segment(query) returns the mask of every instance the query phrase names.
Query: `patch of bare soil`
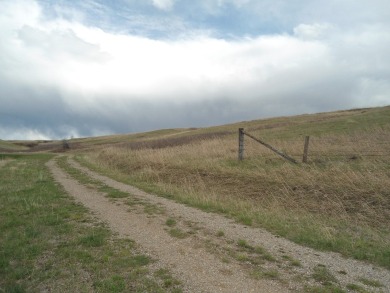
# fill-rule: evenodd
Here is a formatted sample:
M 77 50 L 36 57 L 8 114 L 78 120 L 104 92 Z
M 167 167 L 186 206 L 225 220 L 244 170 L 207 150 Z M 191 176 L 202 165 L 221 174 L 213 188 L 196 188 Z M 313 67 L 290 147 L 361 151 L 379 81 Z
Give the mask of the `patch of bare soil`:
M 309 248 L 300 246 L 285 239 L 277 237 L 264 230 L 239 224 L 221 215 L 204 212 L 140 190 L 96 173 L 70 160 L 71 165 L 97 180 L 107 185 L 130 195 L 128 199 L 109 200 L 96 191 L 84 187 L 57 167 L 54 161 L 50 161 L 48 164 L 56 180 L 64 186 L 68 193 L 76 198 L 109 224 L 112 229 L 125 237 L 129 237 L 137 242 L 151 255 L 158 259 L 162 266 L 167 266 L 184 284 L 187 292 L 282 292 L 295 291 L 302 292 L 306 286 L 319 286 L 322 281 L 315 278 L 316 271 L 325 269 L 334 277 L 332 281 L 335 285 L 345 288 L 349 284 L 355 284 L 372 292 L 390 292 L 390 271 L 354 260 L 344 258 L 336 253 L 319 252 Z M 370 287 L 362 283 L 361 279 L 378 281 L 382 288 Z M 154 209 L 154 213 L 149 212 Z

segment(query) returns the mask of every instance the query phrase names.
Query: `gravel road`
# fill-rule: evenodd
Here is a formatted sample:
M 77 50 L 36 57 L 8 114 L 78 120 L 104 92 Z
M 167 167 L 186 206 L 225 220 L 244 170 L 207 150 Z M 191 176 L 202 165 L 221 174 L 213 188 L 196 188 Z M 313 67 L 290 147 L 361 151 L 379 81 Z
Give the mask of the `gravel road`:
M 370 292 L 390 292 L 390 271 L 385 269 L 351 259 L 347 259 L 336 253 L 321 252 L 295 244 L 285 239 L 275 236 L 264 230 L 239 224 L 219 214 L 209 213 L 177 203 L 171 200 L 146 193 L 134 187 L 121 183 L 92 171 L 69 159 L 70 164 L 96 180 L 116 189 L 128 193 L 130 199 L 111 200 L 98 191 L 82 185 L 59 168 L 54 160 L 49 161 L 47 165 L 51 171 L 56 181 L 60 183 L 68 193 L 88 208 L 109 225 L 111 229 L 123 237 L 128 237 L 136 241 L 146 252 L 156 259 L 161 266 L 168 267 L 175 276 L 183 282 L 186 292 L 301 292 L 307 286 L 320 286 L 313 277 L 313 272 L 319 268 L 326 268 L 335 278 L 334 284 L 345 289 L 348 284 L 356 284 Z M 253 247 L 263 247 L 272 257 L 257 263 L 251 259 L 259 256 L 253 253 Z M 167 219 L 174 219 L 176 231 L 184 231 L 184 237 L 172 237 L 172 228 L 167 226 Z M 379 281 L 382 287 L 368 287 L 360 281 L 364 279 Z M 149 213 L 147 207 L 154 207 L 155 213 Z

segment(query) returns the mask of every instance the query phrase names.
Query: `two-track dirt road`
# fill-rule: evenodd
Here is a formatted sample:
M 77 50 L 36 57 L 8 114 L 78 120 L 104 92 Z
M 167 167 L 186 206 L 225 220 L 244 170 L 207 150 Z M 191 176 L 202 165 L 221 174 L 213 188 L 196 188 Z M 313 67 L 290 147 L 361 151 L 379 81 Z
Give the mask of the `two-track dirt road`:
M 319 266 L 325 268 L 336 278 L 335 285 L 345 288 L 346 284 L 358 284 L 371 292 L 390 292 L 390 274 L 388 270 L 350 259 L 346 259 L 335 253 L 325 253 L 297 245 L 285 239 L 276 237 L 265 230 L 244 226 L 218 214 L 208 213 L 142 191 L 91 171 L 70 159 L 70 164 L 92 178 L 118 190 L 128 193 L 130 198 L 111 200 L 96 190 L 82 185 L 57 166 L 56 161 L 52 160 L 47 164 L 55 180 L 61 184 L 68 193 L 107 223 L 112 230 L 121 236 L 133 239 L 162 266 L 168 267 L 177 278 L 182 281 L 186 292 L 278 292 L 301 291 L 307 286 L 321 286 L 312 277 L 314 270 Z M 375 280 L 383 284 L 382 288 L 370 288 L 358 282 L 363 278 Z M 268 251 L 267 258 L 254 247 L 261 247 Z M 168 219 L 174 219 L 175 229 L 166 224 Z M 147 206 L 151 206 L 159 212 L 153 213 L 147 212 Z M 172 230 L 176 231 L 180 237 L 174 237 Z

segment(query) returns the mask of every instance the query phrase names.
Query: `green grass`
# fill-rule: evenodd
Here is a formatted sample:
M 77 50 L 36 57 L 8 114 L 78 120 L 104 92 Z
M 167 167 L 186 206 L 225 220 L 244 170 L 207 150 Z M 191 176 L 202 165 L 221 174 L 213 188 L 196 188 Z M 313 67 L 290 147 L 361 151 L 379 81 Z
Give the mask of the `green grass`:
M 0 150 L 7 151 L 23 151 L 28 149 L 28 147 L 23 146 L 15 144 L 15 143 L 7 141 L 0 140 Z M 0 156 L 0 161 L 1 159 L 1 154 Z
M 153 274 L 163 282 L 163 287 L 168 289 L 173 287 L 174 289 L 172 292 L 176 292 L 178 293 L 183 291 L 179 288 L 175 288 L 175 287 L 180 285 L 181 283 L 177 279 L 173 278 L 172 277 L 171 273 L 166 269 L 159 269 Z
M 238 239 L 240 240 L 237 240 L 238 251 L 230 254 L 237 260 L 243 262 L 249 262 L 253 264 L 263 264 L 265 260 L 266 261 L 271 262 L 277 262 L 276 258 L 271 255 L 266 249 L 260 246 L 258 246 L 254 247 L 248 244 L 246 240 L 242 239 Z
M 101 184 L 101 182 L 92 178 L 83 172 L 71 166 L 68 162 L 68 157 L 66 156 L 61 156 L 56 159 L 59 166 L 60 167 L 70 175 L 74 178 L 77 178 L 77 182 L 78 181 L 83 184 L 88 185 L 88 184 L 97 186 L 101 186 Z M 102 186 L 102 187 L 106 187 L 104 186 Z
M 370 291 L 365 290 L 362 286 L 355 284 L 350 283 L 352 284 L 347 284 L 346 287 L 348 289 L 353 291 L 354 292 L 363 293 L 367 293 Z
M 10 155 L 14 160 L 0 168 L 0 283 L 0 292 L 38 292 L 43 291 L 68 292 L 176 292 L 180 289 L 180 285 L 176 283 L 169 287 L 163 286 L 159 277 L 155 277 L 149 267 L 153 260 L 137 251 L 135 243 L 130 240 L 116 238 L 104 224 L 97 222 L 83 206 L 75 203 L 53 180 L 44 163 L 53 156 L 42 154 L 38 155 Z
M 101 182 L 92 178 L 83 172 L 71 166 L 68 162 L 68 157 L 63 156 L 56 160 L 60 167 L 64 170 L 79 182 L 88 186 L 96 188 L 99 192 L 105 193 L 108 198 L 126 198 L 130 196 L 129 194 L 116 189 L 104 184 Z
M 219 231 L 218 230 L 216 234 L 219 238 L 220 237 L 226 236 L 225 235 L 224 231 L 220 230 Z
M 301 267 L 302 265 L 299 260 L 297 260 L 293 258 L 290 256 L 286 255 L 282 255 L 282 257 L 283 259 L 288 261 L 290 266 L 297 267 Z
M 131 196 L 130 194 L 111 187 L 99 181 L 92 178 L 80 170 L 71 166 L 68 161 L 68 157 L 63 156 L 57 159 L 59 166 L 63 169 L 74 178 L 81 183 L 92 188 L 94 188 L 100 192 L 105 193 L 106 197 L 114 199 L 126 198 L 128 199 L 126 203 L 130 206 L 136 205 L 142 205 L 144 208 L 144 212 L 149 215 L 164 214 L 165 210 L 161 207 L 155 204 L 149 203 L 138 199 Z
M 254 250 L 254 247 L 253 247 L 246 242 L 247 241 L 243 239 L 239 239 L 237 242 L 237 245 L 242 248 L 244 248 L 250 250 Z
M 250 226 L 253 224 L 253 219 L 250 215 L 246 214 L 241 214 L 243 213 L 236 215 L 236 219 L 239 220 L 237 221 L 245 225 Z
M 164 214 L 165 212 L 164 208 L 160 207 L 159 205 L 146 202 L 142 202 L 142 204 L 144 207 L 144 212 L 149 215 Z
M 103 184 L 103 185 L 98 186 L 98 191 L 105 193 L 107 197 L 112 198 L 125 198 L 129 197 L 129 194 L 118 190 L 110 187 L 106 185 Z
M 171 236 L 175 238 L 182 239 L 187 238 L 189 235 L 190 237 L 189 233 L 186 232 L 178 228 L 173 228 L 168 231 Z
M 328 285 L 330 286 L 316 286 L 306 287 L 305 290 L 306 293 L 346 293 L 346 291 L 337 286 L 333 285 Z
M 101 228 L 99 229 L 95 228 L 87 234 L 80 237 L 78 243 L 83 246 L 86 247 L 99 247 L 103 246 L 109 235 L 109 233 L 106 228 Z
M 380 281 L 364 278 L 360 278 L 359 281 L 368 286 L 372 287 L 376 287 L 379 288 L 384 286 L 379 282 Z
M 261 256 L 261 258 L 267 261 L 274 262 L 276 261 L 276 258 L 269 253 L 266 249 L 260 246 L 256 246 L 254 249 L 254 252 L 259 255 Z
M 256 269 L 251 272 L 251 277 L 255 278 L 256 279 L 269 279 L 276 280 L 280 278 L 279 273 L 278 271 L 274 270 Z
M 172 218 L 169 218 L 167 219 L 165 224 L 170 227 L 172 227 L 176 225 L 176 220 Z
M 337 280 L 330 272 L 325 266 L 319 265 L 318 266 L 314 268 L 314 271 L 312 275 L 313 279 L 318 282 L 326 286 L 329 286 L 333 284 L 331 283 L 337 283 Z

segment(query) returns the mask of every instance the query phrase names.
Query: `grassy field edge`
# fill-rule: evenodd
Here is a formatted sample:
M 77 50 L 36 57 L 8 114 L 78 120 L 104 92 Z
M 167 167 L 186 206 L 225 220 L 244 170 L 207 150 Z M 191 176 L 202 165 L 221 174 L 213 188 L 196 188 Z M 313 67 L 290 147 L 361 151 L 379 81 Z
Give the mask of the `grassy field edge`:
M 108 229 L 105 224 L 93 217 L 89 211 L 69 197 L 59 185 L 55 183 L 45 164 L 53 155 L 40 154 L 36 155 L 1 155 L 5 159 L 12 159 L 0 168 L 0 205 L 2 209 L 0 216 L 0 292 L 40 292 L 44 291 L 67 292 L 181 292 L 180 288 L 168 284 L 166 271 L 162 274 L 149 268 L 155 262 L 150 257 L 139 252 L 136 244 L 132 240 L 119 238 Z

